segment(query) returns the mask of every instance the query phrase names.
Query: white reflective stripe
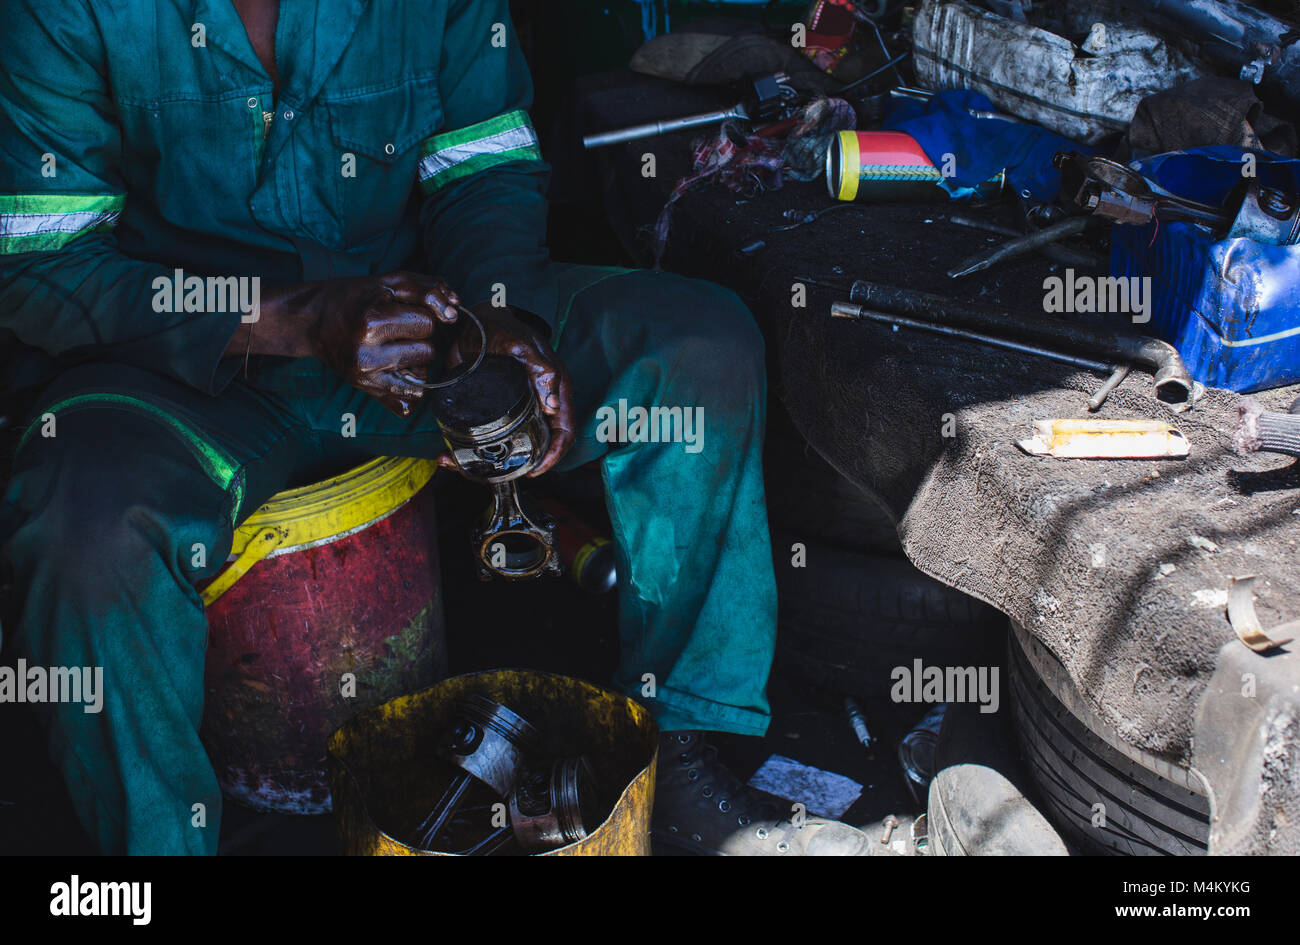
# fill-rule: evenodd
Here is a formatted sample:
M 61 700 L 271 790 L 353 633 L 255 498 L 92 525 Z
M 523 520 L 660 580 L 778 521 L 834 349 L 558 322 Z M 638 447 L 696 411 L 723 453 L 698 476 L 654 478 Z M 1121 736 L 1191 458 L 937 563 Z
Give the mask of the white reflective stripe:
M 52 233 L 78 233 L 105 224 L 115 223 L 121 211 L 100 212 L 92 211 L 48 214 L 0 214 L 0 237 L 21 237 Z
M 520 126 L 480 139 L 447 147 L 424 157 L 419 164 L 420 181 L 425 181 L 456 166 L 481 155 L 500 154 L 520 149 L 539 146 L 538 138 L 532 126 Z

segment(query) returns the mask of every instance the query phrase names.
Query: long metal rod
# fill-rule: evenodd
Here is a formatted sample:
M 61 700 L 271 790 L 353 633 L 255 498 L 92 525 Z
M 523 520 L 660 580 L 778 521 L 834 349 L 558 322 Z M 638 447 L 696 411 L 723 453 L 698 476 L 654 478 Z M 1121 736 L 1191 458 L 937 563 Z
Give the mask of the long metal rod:
M 1055 261 L 1068 265 L 1094 268 L 1101 264 L 1099 258 L 1093 253 L 1076 250 L 1053 243 L 1035 248 L 1038 252 Z M 1009 227 L 974 217 L 954 213 L 947 216 L 950 223 L 1001 235 L 1016 239 L 1023 237 L 1025 233 Z
M 416 835 L 423 849 L 430 849 L 436 840 L 438 834 L 456 809 L 461 799 L 472 782 L 471 776 L 467 774 L 460 774 L 452 781 L 437 804 L 416 830 Z
M 608 132 L 584 136 L 583 140 L 584 148 L 591 149 L 659 135 L 721 122 L 731 118 L 748 118 L 748 114 L 743 104 L 727 109 L 678 118 L 648 123 Z
M 1131 365 L 1122 364 L 1116 367 L 1113 373 L 1088 401 L 1088 407 L 1090 411 L 1095 412 L 1102 406 L 1108 397 L 1123 381 L 1131 371 Z
M 959 278 L 985 270 L 1002 261 L 1020 256 L 1056 243 L 1062 239 L 1081 234 L 1093 222 L 1091 217 L 1072 217 L 1030 234 L 1023 235 L 991 249 L 985 249 L 964 260 L 946 274 L 951 278 Z
M 973 341 L 995 347 L 1030 354 L 1108 374 L 1114 373 L 1119 366 L 1010 340 L 950 326 L 927 322 L 872 310 L 851 303 L 837 302 L 832 304 L 831 313 L 833 317 L 858 320 L 865 319 Z
M 1194 382 L 1176 349 L 1168 343 L 1116 325 L 1104 324 L 1087 325 L 1046 317 L 1031 318 L 987 306 L 965 303 L 938 295 L 859 280 L 854 282 L 850 294 L 851 301 L 890 313 L 913 316 L 946 326 L 985 331 L 1031 344 L 1082 352 L 1110 359 L 1110 363 L 1130 363 L 1153 373 L 1157 396 L 1167 403 L 1189 409 L 1193 402 Z

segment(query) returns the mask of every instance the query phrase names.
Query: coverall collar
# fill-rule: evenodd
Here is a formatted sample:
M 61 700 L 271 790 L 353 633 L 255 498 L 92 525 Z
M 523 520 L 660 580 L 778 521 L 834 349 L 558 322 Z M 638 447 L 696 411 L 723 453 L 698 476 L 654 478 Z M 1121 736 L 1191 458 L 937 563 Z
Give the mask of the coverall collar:
M 313 101 L 350 42 L 369 0 L 285 0 L 281 3 L 276 36 L 276 52 L 282 84 L 279 97 L 301 109 Z M 191 0 L 193 23 L 205 23 L 208 43 L 218 48 L 269 81 L 269 77 L 255 54 L 243 24 L 231 0 Z

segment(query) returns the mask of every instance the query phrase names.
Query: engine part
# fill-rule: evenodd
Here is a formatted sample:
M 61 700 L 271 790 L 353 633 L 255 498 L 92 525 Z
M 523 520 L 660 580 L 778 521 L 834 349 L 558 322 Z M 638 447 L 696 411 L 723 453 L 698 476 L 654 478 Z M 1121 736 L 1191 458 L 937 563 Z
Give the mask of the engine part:
M 923 806 L 930 782 L 935 772 L 935 750 L 941 725 L 947 708 L 947 703 L 938 703 L 932 707 L 900 741 L 898 749 L 898 756 L 906 782 L 919 806 Z
M 1227 234 L 1228 238 L 1247 238 L 1257 242 L 1273 245 L 1294 245 L 1300 242 L 1300 199 L 1277 188 L 1262 186 L 1257 179 L 1249 181 L 1245 189 L 1238 212 Z
M 457 465 L 466 476 L 489 483 L 506 482 L 527 474 L 544 453 L 549 443 L 549 429 L 523 367 L 513 358 L 494 355 L 485 358 L 472 379 L 441 392 L 436 398 L 434 409 L 442 434 Z
M 1226 198 L 1224 208 L 1185 199 L 1169 192 L 1135 170 L 1105 158 L 1085 156 L 1075 152 L 1058 152 L 1053 163 L 1062 171 L 1062 194 L 1089 213 L 1123 224 L 1144 226 L 1156 220 L 1194 223 L 1210 227 L 1218 238 L 1244 238 L 1270 245 L 1293 245 L 1300 241 L 1300 197 L 1277 188 L 1263 185 L 1256 179 L 1246 180 Z
M 460 315 L 469 319 L 476 328 L 479 335 L 479 343 L 476 356 L 469 366 L 451 377 L 434 382 L 427 382 L 415 377 L 408 372 L 403 374 L 403 379 L 411 385 L 425 389 L 434 390 L 446 389 L 459 383 L 474 373 L 480 366 L 485 358 L 487 347 L 486 330 L 481 320 L 469 308 L 458 304 L 456 307 Z
M 1113 160 L 1072 151 L 1061 151 L 1054 156 L 1053 164 L 1062 174 L 1062 195 L 1087 212 L 1126 225 L 1146 225 L 1154 220 L 1184 222 L 1206 225 L 1218 231 L 1226 230 L 1233 219 L 1220 208 L 1179 197 L 1165 190 L 1137 171 Z
M 514 838 L 521 848 L 528 853 L 544 852 L 582 840 L 598 820 L 597 791 L 594 773 L 586 757 L 556 760 L 550 767 L 532 770 L 521 779 L 509 801 L 510 823 Z
M 844 698 L 845 713 L 855 736 L 865 749 L 869 749 L 875 739 L 870 735 L 861 705 L 858 700 L 851 696 Z
M 471 544 L 477 559 L 480 577 L 488 580 L 493 574 L 509 579 L 528 579 L 544 573 L 561 573 L 555 549 L 554 525 L 547 517 L 528 511 L 514 481 L 532 471 L 551 443 L 549 428 L 523 366 L 513 358 L 492 355 L 484 358 L 478 370 L 465 382 L 441 391 L 433 408 L 453 460 L 466 476 L 489 484 L 493 490 L 492 502 L 472 535 Z
M 1300 621 L 1295 620 L 1277 625 L 1265 631 L 1255 610 L 1253 586 L 1256 579 L 1254 575 L 1230 578 L 1227 609 L 1229 622 L 1241 641 L 1254 652 L 1264 653 L 1293 641 L 1295 637 L 1282 634 L 1300 632 Z
M 469 695 L 456 702 L 455 711 L 456 723 L 440 738 L 438 755 L 462 772 L 451 780 L 443 795 L 416 829 L 415 835 L 422 848 L 431 848 L 439 834 L 458 810 L 467 791 L 476 782 L 486 785 L 497 797 L 506 798 L 514 789 L 526 759 L 537 751 L 541 741 L 540 733 L 530 722 L 499 703 L 480 695 Z
M 1108 359 L 1113 363 L 1131 363 L 1153 373 L 1157 398 L 1179 410 L 1190 409 L 1194 401 L 1194 383 L 1176 349 L 1167 342 L 1110 325 L 1083 325 L 1063 320 L 1042 318 L 1028 319 L 990 307 L 964 303 L 940 296 L 858 280 L 853 285 L 850 293 L 851 301 L 890 313 L 904 314 L 942 325 L 986 332 L 997 337 L 1076 352 Z
M 510 580 L 530 579 L 546 574 L 560 575 L 562 570 L 556 544 L 554 519 L 531 509 L 514 481 L 494 484 L 492 502 L 474 531 L 471 541 L 477 560 L 479 579 L 490 580 L 494 575 Z

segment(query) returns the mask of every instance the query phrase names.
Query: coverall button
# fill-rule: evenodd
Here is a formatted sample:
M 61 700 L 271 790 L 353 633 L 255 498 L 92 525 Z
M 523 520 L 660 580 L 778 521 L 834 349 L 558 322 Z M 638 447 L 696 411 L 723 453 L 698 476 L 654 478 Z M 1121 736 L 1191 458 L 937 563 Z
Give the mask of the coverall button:
M 256 108 L 258 105 L 258 101 L 255 97 L 251 97 L 247 100 L 247 104 L 249 108 Z
M 293 119 L 295 114 L 292 109 L 286 109 L 283 113 L 283 118 L 287 121 Z
M 395 146 L 391 143 L 387 143 L 384 148 L 385 154 L 391 155 L 395 153 Z

